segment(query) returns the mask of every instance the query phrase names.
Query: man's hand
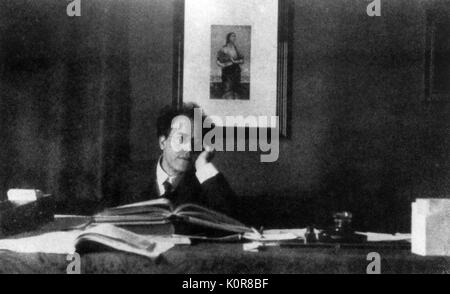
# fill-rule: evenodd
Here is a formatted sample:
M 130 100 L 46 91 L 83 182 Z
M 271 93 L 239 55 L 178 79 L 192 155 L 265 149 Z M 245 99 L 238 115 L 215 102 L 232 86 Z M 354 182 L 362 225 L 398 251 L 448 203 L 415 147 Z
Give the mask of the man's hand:
M 209 146 L 205 146 L 205 150 L 200 153 L 195 162 L 195 166 L 196 170 L 198 170 L 203 166 L 210 162 L 213 159 L 214 155 L 214 150 Z

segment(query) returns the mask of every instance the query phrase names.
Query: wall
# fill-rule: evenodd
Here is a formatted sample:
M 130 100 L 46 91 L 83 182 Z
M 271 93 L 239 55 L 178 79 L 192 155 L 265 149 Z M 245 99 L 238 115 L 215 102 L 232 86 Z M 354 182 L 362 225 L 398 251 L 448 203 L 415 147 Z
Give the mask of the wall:
M 1 197 L 5 196 L 6 190 L 13 187 L 36 188 L 55 195 L 61 201 L 63 209 L 83 209 L 81 200 L 100 201 L 104 195 L 114 202 L 126 188 L 120 176 L 129 162 L 129 141 L 131 98 L 130 68 L 131 64 L 129 41 L 129 29 L 133 22 L 132 14 L 136 13 L 126 1 L 90 1 L 82 4 L 82 17 L 70 19 L 65 12 L 67 3 L 59 1 L 2 1 L 0 9 L 1 65 L 1 132 L 4 139 L 1 143 Z
M 437 197 L 448 196 L 449 189 L 448 152 L 444 149 L 449 139 L 448 106 L 423 103 L 424 93 L 425 1 L 382 1 L 382 17 L 371 18 L 366 15 L 367 1 L 294 1 L 293 38 L 293 84 L 291 137 L 281 141 L 279 161 L 265 165 L 259 162 L 259 154 L 236 152 L 219 154 L 215 161 L 244 200 L 245 206 L 257 210 L 249 212 L 250 218 L 256 218 L 261 223 L 297 224 L 301 222 L 324 223 L 335 209 L 345 209 L 355 212 L 356 224 L 362 228 L 390 230 L 408 230 L 410 220 L 410 203 L 417 197 Z M 133 158 L 138 163 L 154 157 L 152 152 L 142 152 L 152 139 L 143 141 L 135 136 Z M 141 101 L 137 96 L 134 103 L 139 105 Z M 148 105 L 146 111 L 152 112 L 153 108 Z
M 291 137 L 281 141 L 279 161 L 269 164 L 259 163 L 259 153 L 235 152 L 218 154 L 216 161 L 242 199 L 243 220 L 264 225 L 300 226 L 309 223 L 326 223 L 335 209 L 353 210 L 359 229 L 392 230 L 408 230 L 410 202 L 416 197 L 448 197 L 450 161 L 447 148 L 449 141 L 449 104 L 423 103 L 425 9 L 430 2 L 418 0 L 382 1 L 382 17 L 370 18 L 366 13 L 367 2 L 359 0 L 302 0 L 294 1 L 293 38 L 293 84 Z M 54 192 L 65 200 L 82 197 L 114 199 L 118 194 L 130 189 L 123 180 L 123 171 L 131 167 L 145 166 L 159 155 L 154 125 L 158 109 L 171 101 L 173 65 L 173 2 L 165 0 L 103 1 L 82 1 L 82 17 L 69 19 L 65 14 L 65 1 L 2 1 L 0 22 L 1 86 L 1 127 L 2 145 L 0 177 L 3 191 L 12 186 L 31 186 Z

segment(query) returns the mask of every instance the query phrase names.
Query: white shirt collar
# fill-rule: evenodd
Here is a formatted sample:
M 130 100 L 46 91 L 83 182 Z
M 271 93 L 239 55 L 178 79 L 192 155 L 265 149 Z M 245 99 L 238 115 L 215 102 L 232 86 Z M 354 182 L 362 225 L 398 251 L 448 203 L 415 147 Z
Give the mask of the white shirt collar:
M 171 183 L 174 188 L 176 187 L 181 179 L 182 176 L 169 176 L 163 169 L 161 165 L 162 157 L 163 156 L 161 156 L 158 161 L 156 169 L 156 174 L 157 182 L 159 193 L 160 196 L 164 194 L 165 193 L 165 189 L 163 183 L 167 180 Z

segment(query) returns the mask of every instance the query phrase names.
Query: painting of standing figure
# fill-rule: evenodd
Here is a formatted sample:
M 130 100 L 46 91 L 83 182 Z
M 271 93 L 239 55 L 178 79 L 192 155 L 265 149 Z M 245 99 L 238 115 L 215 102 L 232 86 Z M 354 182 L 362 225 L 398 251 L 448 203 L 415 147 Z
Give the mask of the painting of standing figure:
M 237 100 L 249 100 L 250 94 L 250 65 L 251 31 L 251 26 L 235 26 L 213 25 L 211 29 L 211 74 L 210 99 Z

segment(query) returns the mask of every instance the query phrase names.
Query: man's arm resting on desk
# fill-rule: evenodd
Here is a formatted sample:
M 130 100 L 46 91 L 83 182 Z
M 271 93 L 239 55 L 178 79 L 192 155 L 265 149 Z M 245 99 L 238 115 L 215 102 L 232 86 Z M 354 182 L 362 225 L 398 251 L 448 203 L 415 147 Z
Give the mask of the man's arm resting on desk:
M 202 197 L 204 200 L 206 205 L 211 208 L 219 211 L 231 216 L 236 213 L 237 198 L 227 181 L 223 174 L 218 171 L 212 163 L 208 163 L 198 168 L 195 174 L 198 180 L 201 185 L 202 193 Z

